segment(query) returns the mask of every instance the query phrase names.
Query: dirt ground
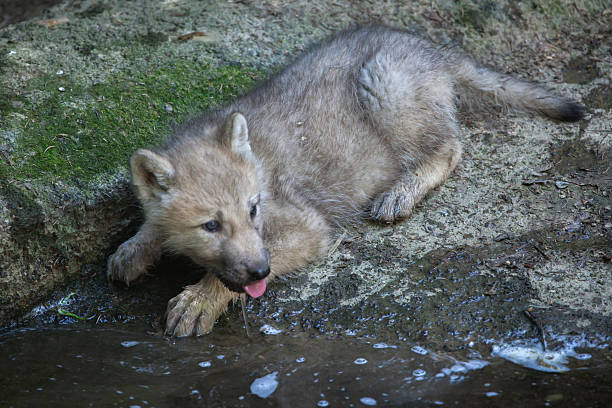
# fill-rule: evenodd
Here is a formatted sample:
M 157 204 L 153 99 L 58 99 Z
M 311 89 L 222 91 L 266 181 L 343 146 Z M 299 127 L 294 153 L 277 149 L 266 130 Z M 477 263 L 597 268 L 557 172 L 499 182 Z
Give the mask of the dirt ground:
M 462 347 L 465 342 L 533 333 L 536 327 L 523 313 L 530 308 L 542 327 L 554 334 L 586 333 L 594 337 L 611 335 L 612 292 L 611 125 L 611 10 L 601 2 L 568 2 L 561 7 L 555 2 L 425 2 L 267 1 L 261 2 L 139 1 L 127 2 L 114 1 L 63 1 L 32 21 L 10 25 L 0 31 L 0 49 L 10 61 L 2 70 L 3 82 L 14 92 L 26 92 L 25 99 L 45 95 L 30 88 L 39 72 L 55 72 L 60 64 L 83 88 L 113 80 L 113 75 L 138 69 L 152 60 L 205 60 L 220 64 L 239 64 L 272 71 L 313 41 L 343 27 L 366 21 L 377 21 L 408 28 L 437 42 L 457 42 L 482 62 L 518 76 L 534 80 L 582 101 L 590 114 L 580 124 L 556 124 L 534 117 L 495 112 L 463 114 L 461 131 L 465 154 L 459 167 L 446 184 L 429 194 L 407 221 L 393 225 L 362 224 L 344 230 L 334 252 L 314 266 L 272 285 L 264 298 L 250 303 L 252 324 L 271 322 L 284 329 L 329 334 L 351 332 L 388 339 L 416 338 L 436 349 Z M 126 175 L 124 162 L 99 179 L 59 183 L 29 178 L 4 177 L 1 201 L 8 221 L 28 216 L 28 208 L 14 204 L 15 195 L 48 194 L 49 187 L 71 192 L 69 209 L 53 200 L 33 197 L 40 206 L 37 224 L 50 238 L 81 243 L 68 249 L 61 246 L 34 249 L 38 230 L 22 218 L 18 249 L 6 252 L 0 284 L 4 287 L 5 320 L 14 318 L 42 301 L 49 306 L 64 296 L 67 279 L 83 300 L 73 306 L 78 313 L 99 315 L 98 322 L 118 322 L 135 317 L 147 318 L 157 330 L 167 294 L 167 273 L 179 275 L 174 262 L 158 269 L 157 276 L 132 289 L 109 288 L 104 281 L 104 260 L 117 244 L 133 232 L 140 214 L 125 186 Z M 5 158 L 18 148 L 23 121 L 10 112 L 0 130 Z M 16 242 L 16 221 L 7 222 L 0 232 L 3 242 Z M 129 58 L 127 49 L 146 38 L 147 55 Z M 220 320 L 219 327 L 241 321 L 235 309 Z M 186 41 L 176 41 L 180 35 L 201 32 Z M 74 217 L 87 217 L 89 207 L 95 216 L 75 223 Z M 177 291 L 185 281 L 173 277 Z M 103 191 L 92 199 L 91 190 Z

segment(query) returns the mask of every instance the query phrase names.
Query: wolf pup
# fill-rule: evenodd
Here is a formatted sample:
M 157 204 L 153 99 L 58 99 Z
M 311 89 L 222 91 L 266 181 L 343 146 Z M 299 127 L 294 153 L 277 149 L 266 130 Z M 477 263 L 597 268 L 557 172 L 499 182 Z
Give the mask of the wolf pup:
M 108 261 L 108 278 L 129 284 L 158 260 L 163 250 L 186 255 L 209 271 L 199 283 L 187 287 L 168 303 L 165 332 L 173 336 L 201 335 L 210 331 L 230 300 L 245 292 L 252 297 L 262 296 L 271 278 L 301 268 L 326 253 L 335 227 L 367 213 L 376 220 L 390 223 L 410 215 L 415 205 L 429 190 L 443 183 L 458 163 L 462 151 L 455 116 L 457 103 L 482 101 L 533 112 L 559 121 L 574 122 L 583 118 L 584 108 L 576 102 L 552 94 L 544 88 L 480 67 L 458 50 L 435 46 L 404 31 L 380 26 L 371 26 L 342 32 L 309 51 L 279 74 L 240 99 L 190 121 L 158 150 L 137 149 L 130 160 L 133 187 L 144 209 L 146 220 L 137 234 L 121 245 Z

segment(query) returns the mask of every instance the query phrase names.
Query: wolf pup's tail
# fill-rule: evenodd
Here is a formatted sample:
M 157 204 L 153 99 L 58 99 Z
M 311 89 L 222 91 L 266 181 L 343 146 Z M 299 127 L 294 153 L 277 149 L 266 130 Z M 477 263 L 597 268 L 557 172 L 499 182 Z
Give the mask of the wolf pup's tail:
M 516 79 L 508 75 L 502 74 L 477 65 L 469 58 L 459 53 L 451 52 L 450 67 L 458 84 L 460 103 L 470 106 L 487 100 L 497 105 L 525 111 L 532 111 L 552 119 L 565 122 L 575 122 L 584 118 L 585 112 L 584 106 L 570 99 L 554 95 L 551 91 L 532 83 Z

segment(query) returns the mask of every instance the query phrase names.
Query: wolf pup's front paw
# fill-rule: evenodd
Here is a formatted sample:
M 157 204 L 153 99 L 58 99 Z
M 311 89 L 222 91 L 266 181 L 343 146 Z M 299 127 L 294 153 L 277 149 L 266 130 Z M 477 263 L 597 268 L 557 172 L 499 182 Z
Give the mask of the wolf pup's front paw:
M 155 242 L 145 238 L 144 234 L 139 233 L 118 247 L 115 253 L 109 257 L 107 264 L 107 278 L 110 280 L 120 280 L 128 285 L 138 277 L 146 272 L 148 268 L 156 262 L 160 256 L 160 252 Z
M 193 335 L 203 335 L 209 333 L 212 329 L 217 317 L 221 314 L 222 305 L 216 305 L 207 291 L 199 284 L 195 285 L 187 286 L 184 291 L 169 301 L 166 314 L 166 319 L 165 334 L 169 336 L 174 336 L 181 337 Z

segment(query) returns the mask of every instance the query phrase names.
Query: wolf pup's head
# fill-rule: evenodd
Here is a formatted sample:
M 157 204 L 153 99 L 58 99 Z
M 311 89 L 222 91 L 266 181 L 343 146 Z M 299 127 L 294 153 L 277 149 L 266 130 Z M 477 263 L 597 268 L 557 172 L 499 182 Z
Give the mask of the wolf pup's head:
M 262 239 L 263 215 L 258 173 L 258 164 L 249 144 L 247 122 L 243 115 L 234 112 L 221 126 L 201 127 L 201 132 L 213 134 L 198 137 L 190 136 L 178 139 L 162 152 L 157 153 L 142 149 L 135 152 L 131 159 L 132 182 L 138 197 L 143 205 L 148 221 L 154 224 L 164 239 L 164 246 L 170 251 L 188 256 L 197 263 L 215 272 L 221 281 L 230 289 L 237 292 L 245 292 L 254 297 L 260 296 L 266 290 L 264 278 L 270 273 L 270 257 Z

